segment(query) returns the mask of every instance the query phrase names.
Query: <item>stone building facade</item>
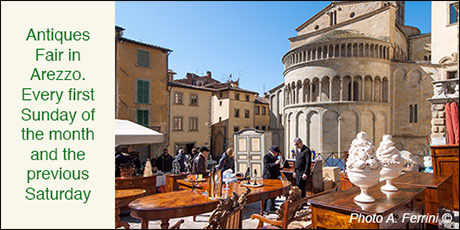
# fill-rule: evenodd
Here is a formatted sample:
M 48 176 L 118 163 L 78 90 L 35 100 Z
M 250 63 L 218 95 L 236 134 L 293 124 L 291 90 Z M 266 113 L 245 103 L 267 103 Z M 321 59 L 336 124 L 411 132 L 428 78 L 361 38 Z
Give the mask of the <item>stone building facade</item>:
M 269 107 L 268 94 L 265 93 L 264 97 L 255 96 L 254 107 L 254 125 L 256 130 L 267 131 L 269 131 L 269 123 L 270 119 L 269 114 Z
M 162 149 L 168 145 L 168 132 L 169 98 L 167 85 L 168 81 L 168 57 L 171 50 L 153 45 L 129 39 L 122 36 L 123 28 L 117 26 L 115 39 L 116 59 L 115 65 L 116 69 L 115 102 L 115 114 L 117 119 L 126 119 L 140 124 L 164 134 L 164 142 L 146 146 L 136 146 L 135 149 L 141 153 L 141 160 L 145 160 L 148 157 L 157 156 L 162 153 Z
M 404 11 L 405 3 L 401 1 L 348 1 L 346 2 L 333 2 L 297 28 L 297 36 L 290 38 L 290 50 L 281 58 L 284 65 L 284 83 L 270 90 L 270 125 L 275 143 L 277 135 L 284 143 L 284 149 L 289 159 L 294 137 L 300 137 L 309 146 L 317 152 L 326 153 L 347 151 L 351 142 L 358 131 L 366 131 L 374 144 L 378 146 L 384 134 L 392 134 L 398 148 L 421 154 L 426 150 L 426 137 L 430 135 L 431 107 L 427 99 L 433 96 L 432 82 L 437 76 L 436 65 L 431 64 L 430 34 L 420 34 L 420 30 L 414 27 L 404 25 Z
M 187 153 L 191 153 L 192 147 L 210 146 L 211 134 L 210 115 L 211 117 L 211 103 L 210 103 L 213 90 L 205 87 L 172 81 L 168 83 L 170 95 L 170 128 L 169 132 L 170 136 L 168 148 L 170 154 L 174 156 L 180 148 L 184 149 Z

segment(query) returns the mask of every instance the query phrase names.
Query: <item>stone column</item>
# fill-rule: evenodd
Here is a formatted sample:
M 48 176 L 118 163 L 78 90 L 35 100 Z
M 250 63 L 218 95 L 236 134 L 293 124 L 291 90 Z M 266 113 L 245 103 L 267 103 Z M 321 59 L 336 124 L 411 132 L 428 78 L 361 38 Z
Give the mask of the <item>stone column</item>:
M 343 101 L 343 80 L 342 78 L 344 77 L 339 77 L 340 84 L 339 82 L 340 86 L 340 90 L 339 101 Z
M 334 78 L 333 76 L 332 79 L 329 80 L 329 101 L 332 101 L 332 85 L 333 87 L 332 83 Z
M 338 57 L 341 57 L 341 48 L 342 46 L 341 45 L 343 44 L 339 44 L 339 48 Z
M 335 46 L 337 45 L 333 44 L 332 55 L 332 57 L 336 57 L 335 52 Z
M 374 80 L 371 76 L 371 90 L 370 88 L 371 92 L 371 96 L 370 100 L 373 101 L 374 101 Z
M 354 82 L 354 77 L 351 77 L 351 84 L 349 85 L 351 85 L 350 89 L 351 93 L 351 96 L 350 101 L 354 101 L 354 86 L 353 88 Z
M 312 81 L 310 81 L 309 84 L 309 89 L 310 93 L 309 98 L 309 102 L 313 102 L 313 87 L 312 87 L 314 82 Z
M 305 103 L 305 99 L 306 101 L 305 96 L 305 85 L 302 81 L 301 86 L 301 92 L 302 98 L 301 102 L 304 103 Z
M 319 87 L 319 92 L 318 90 L 319 94 L 318 93 L 319 96 L 319 97 L 317 101 L 321 102 L 322 100 L 322 79 L 321 79 L 319 80 L 318 81 L 319 85 L 318 89 Z

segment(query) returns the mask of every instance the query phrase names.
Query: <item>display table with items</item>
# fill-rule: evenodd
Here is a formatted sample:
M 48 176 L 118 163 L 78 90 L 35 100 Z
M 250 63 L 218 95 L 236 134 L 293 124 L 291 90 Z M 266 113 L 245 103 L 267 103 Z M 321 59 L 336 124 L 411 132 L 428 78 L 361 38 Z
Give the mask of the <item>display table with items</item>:
M 424 214 L 425 204 L 424 195 L 425 187 L 418 187 L 407 185 L 397 185 L 398 190 L 394 192 L 384 192 L 380 189 L 386 182 L 381 182 L 367 190 L 368 194 L 374 198 L 376 202 L 368 203 L 355 202 L 354 198 L 360 193 L 360 187 L 354 187 L 334 193 L 313 198 L 309 200 L 312 211 L 312 229 L 323 228 L 336 229 L 340 228 L 351 229 L 379 229 L 398 228 L 403 229 L 424 228 L 424 223 L 410 223 L 410 217 Z
M 203 192 L 208 190 L 209 182 L 186 182 L 183 178 L 178 181 L 180 187 L 186 190 L 175 191 L 167 193 L 159 193 L 134 200 L 129 205 L 131 211 L 131 215 L 136 218 L 141 218 L 141 228 L 144 229 L 148 228 L 148 220 L 159 219 L 162 221 L 161 227 L 166 229 L 169 225 L 169 219 L 196 215 L 209 212 L 215 209 L 221 199 L 212 199 Z M 247 197 L 247 203 L 260 201 L 261 209 L 261 213 L 264 209 L 264 200 L 287 194 L 291 185 L 289 181 L 273 179 L 260 179 L 259 183 L 263 183 L 264 186 L 256 188 L 250 188 L 251 190 Z M 228 190 L 223 188 L 223 198 L 229 197 L 234 193 L 241 194 L 246 191 L 246 187 L 242 186 L 237 182 L 229 184 Z
M 425 192 L 425 213 L 430 214 L 441 214 L 445 210 L 453 210 L 453 204 L 452 183 L 452 175 L 447 176 L 443 176 L 436 174 L 431 173 L 415 172 L 408 172 L 393 180 L 393 184 L 398 187 L 401 185 L 406 185 L 416 187 L 420 187 L 427 188 Z M 432 228 L 437 228 L 438 224 L 435 220 L 431 220 L 427 222 L 427 227 Z

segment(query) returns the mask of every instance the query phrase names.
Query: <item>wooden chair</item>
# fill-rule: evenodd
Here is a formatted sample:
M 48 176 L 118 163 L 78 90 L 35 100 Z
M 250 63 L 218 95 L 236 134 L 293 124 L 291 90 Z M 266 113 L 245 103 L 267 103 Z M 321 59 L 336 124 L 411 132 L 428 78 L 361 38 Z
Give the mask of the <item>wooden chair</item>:
M 176 222 L 176 223 L 168 228 L 169 229 L 179 229 L 180 227 L 184 222 L 183 218 L 182 220 L 181 218 L 180 220 Z
M 208 225 L 203 228 L 206 229 L 242 229 L 243 210 L 246 204 L 247 196 L 251 191 L 248 187 L 245 192 L 239 196 L 235 193 L 230 197 L 225 200 L 221 201 L 217 208 L 213 212 L 210 217 Z
M 304 210 L 300 211 L 302 205 L 307 203 L 309 199 L 319 196 L 331 193 L 337 191 L 337 187 L 318 193 L 314 195 L 303 198 L 300 198 L 300 190 L 297 186 L 293 186 L 290 191 L 289 195 L 284 203 L 284 206 L 279 208 L 284 208 L 278 212 L 279 216 L 282 213 L 280 220 L 275 220 L 269 219 L 259 214 L 255 214 L 251 215 L 251 219 L 258 219 L 259 221 L 258 228 L 271 228 L 275 229 L 279 228 L 283 229 L 287 229 L 289 224 L 294 221 L 307 219 L 308 220 L 311 215 L 311 210 L 305 211 Z M 263 226 L 264 222 L 271 225 Z

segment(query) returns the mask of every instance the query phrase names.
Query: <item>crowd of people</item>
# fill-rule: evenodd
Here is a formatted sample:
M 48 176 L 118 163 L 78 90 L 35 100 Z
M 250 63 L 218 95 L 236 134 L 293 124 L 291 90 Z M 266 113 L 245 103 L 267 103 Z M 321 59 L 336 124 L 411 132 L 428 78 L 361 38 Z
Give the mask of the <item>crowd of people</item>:
M 162 154 L 157 158 L 148 159 L 152 166 L 152 171 L 154 169 L 164 172 L 173 172 L 173 164 L 176 160 L 178 163 L 180 172 L 187 172 L 187 165 L 190 165 L 191 173 L 196 174 L 202 174 L 206 177 L 207 176 L 208 162 L 208 158 L 210 151 L 206 146 L 199 148 L 193 148 L 191 153 L 187 154 L 184 149 L 179 149 L 175 157 L 171 156 L 166 148 L 164 149 Z M 126 148 L 122 148 L 119 146 L 115 146 L 115 176 L 120 178 L 120 167 L 124 165 L 129 165 L 134 167 L 135 175 L 141 175 L 145 162 L 141 163 L 139 156 L 139 152 L 133 151 L 130 147 Z M 233 149 L 229 148 L 223 155 L 221 160 L 219 162 L 218 168 L 226 170 L 230 168 L 234 169 Z
M 193 148 L 191 153 L 187 154 L 184 149 L 179 149 L 175 157 L 173 157 L 169 154 L 168 149 L 163 149 L 163 154 L 156 159 L 150 159 L 152 166 L 163 172 L 171 172 L 173 168 L 173 162 L 178 162 L 180 172 L 186 172 L 189 166 L 192 174 L 201 174 L 206 177 L 208 173 L 208 158 L 210 151 L 206 146 L 198 148 Z M 296 184 L 301 190 L 301 196 L 306 197 L 306 185 L 310 175 L 310 170 L 312 159 L 312 153 L 309 147 L 305 146 L 300 138 L 294 138 L 295 153 L 295 161 L 293 177 L 296 177 Z M 263 179 L 281 179 L 281 169 L 289 166 L 285 160 L 278 146 L 274 145 L 269 150 L 264 156 L 263 161 L 264 165 L 263 172 Z M 116 150 L 116 169 L 115 171 L 116 177 L 120 177 L 120 166 L 125 164 L 133 165 L 135 169 L 142 173 L 142 165 L 139 158 L 139 153 L 127 148 L 121 148 L 117 145 Z M 231 168 L 234 172 L 234 149 L 228 148 L 222 155 L 216 167 L 225 171 Z M 275 199 L 271 197 L 270 211 L 275 211 Z M 268 207 L 266 199 L 264 207 Z

